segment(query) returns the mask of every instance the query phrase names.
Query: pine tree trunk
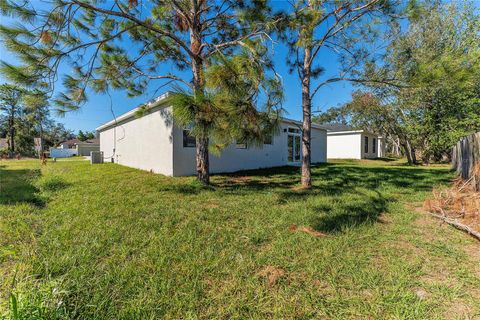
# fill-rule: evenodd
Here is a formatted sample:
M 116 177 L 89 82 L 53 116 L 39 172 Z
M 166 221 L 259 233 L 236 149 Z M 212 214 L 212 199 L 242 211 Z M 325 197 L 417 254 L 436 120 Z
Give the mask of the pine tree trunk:
M 303 115 L 302 132 L 302 157 L 301 180 L 302 187 L 308 189 L 312 187 L 311 170 L 311 99 L 310 92 L 311 70 L 310 62 L 312 51 L 311 47 L 305 47 L 304 52 L 303 77 L 302 78 L 302 111 Z
M 190 33 L 190 49 L 194 55 L 192 58 L 192 70 L 193 76 L 194 96 L 198 97 L 204 94 L 203 62 L 200 51 L 202 41 L 200 34 L 200 24 L 199 15 L 192 11 L 193 23 Z M 201 136 L 196 136 L 196 163 L 197 179 L 203 184 L 207 185 L 210 183 L 209 164 L 209 155 L 208 148 L 209 142 L 207 130 L 207 126 L 201 118 L 197 117 L 195 125 L 200 127 L 202 132 Z M 198 8 L 197 3 L 193 1 L 192 8 L 195 12 Z M 197 114 L 202 111 L 197 110 Z
M 206 185 L 210 184 L 209 163 L 209 155 L 208 148 L 209 142 L 207 130 L 206 126 L 201 119 L 196 119 L 196 126 L 202 127 L 202 135 L 196 137 L 196 165 L 197 177 L 200 182 Z M 192 62 L 194 78 L 194 95 L 199 95 L 203 93 L 203 81 L 201 73 L 201 67 L 202 67 L 200 63 Z
M 9 119 L 9 136 L 10 140 L 9 147 L 10 147 L 9 154 L 10 157 L 13 157 L 15 150 L 15 142 L 14 138 L 15 134 L 14 121 L 14 111 L 13 109 Z

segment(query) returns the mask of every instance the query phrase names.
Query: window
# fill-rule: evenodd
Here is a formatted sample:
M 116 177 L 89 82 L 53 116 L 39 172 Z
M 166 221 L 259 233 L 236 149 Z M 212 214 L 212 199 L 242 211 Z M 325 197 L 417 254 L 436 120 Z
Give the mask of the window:
M 183 147 L 196 147 L 196 141 L 195 137 L 191 136 L 189 130 L 183 130 Z
M 369 147 L 369 140 L 367 136 L 365 136 L 364 139 L 364 153 L 368 153 Z
M 247 147 L 247 145 L 245 141 L 243 140 L 239 140 L 241 141 L 237 141 L 236 144 L 236 148 L 239 149 L 246 149 Z
M 296 128 L 293 128 L 289 127 L 288 130 L 289 133 L 293 133 L 300 134 L 300 129 Z
M 267 145 L 272 145 L 273 143 L 273 135 L 269 134 L 270 135 L 266 135 L 264 138 L 264 144 Z
M 376 153 L 376 146 L 377 142 L 376 138 L 373 138 L 372 141 L 372 153 Z

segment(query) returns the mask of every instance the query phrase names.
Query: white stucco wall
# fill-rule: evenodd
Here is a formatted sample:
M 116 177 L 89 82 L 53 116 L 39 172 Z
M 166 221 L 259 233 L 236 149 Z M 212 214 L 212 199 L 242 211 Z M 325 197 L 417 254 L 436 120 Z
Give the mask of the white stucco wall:
M 195 147 L 183 147 L 183 130 L 179 127 L 175 126 L 171 115 L 172 107 L 164 107 L 156 105 L 148 114 L 141 117 L 132 117 L 134 110 L 118 117 L 119 122 L 115 125 L 112 121 L 97 128 L 100 136 L 100 150 L 104 152 L 105 162 L 113 158 L 114 162 L 123 165 L 172 176 L 196 175 L 195 156 Z M 282 120 L 278 132 L 274 137 L 272 145 L 254 146 L 249 146 L 245 149 L 238 148 L 233 144 L 224 149 L 220 155 L 210 154 L 210 173 L 232 172 L 244 170 L 288 165 L 288 148 L 287 144 L 288 128 L 298 128 L 298 123 L 294 123 L 288 120 Z M 312 163 L 326 162 L 327 135 L 325 129 L 312 128 Z
M 385 157 L 386 155 L 386 146 L 385 139 L 383 137 L 379 137 L 378 140 L 378 148 L 379 150 L 378 157 Z
M 313 128 L 311 134 L 311 163 L 323 163 L 327 162 L 327 152 L 328 146 L 327 133 L 325 130 L 321 130 Z
M 362 155 L 361 148 L 362 144 L 361 139 L 362 133 L 329 133 L 327 137 L 327 159 L 361 159 Z
M 368 133 L 362 133 L 361 144 L 362 159 L 371 159 L 378 158 L 380 153 L 378 135 L 376 135 Z M 365 152 L 365 137 L 368 137 L 369 142 L 368 143 L 368 152 Z M 375 152 L 374 152 L 372 147 L 373 143 L 373 138 L 377 139 L 376 140 L 376 145 Z
M 281 122 L 279 132 L 274 136 L 272 145 L 263 145 L 263 147 L 249 146 L 245 149 L 239 149 L 233 144 L 224 149 L 220 155 L 215 155 L 210 153 L 210 173 L 233 172 L 243 170 L 256 169 L 288 165 L 287 156 L 287 139 L 288 133 L 283 131 L 289 127 L 297 128 L 297 126 L 286 122 Z M 174 176 L 192 175 L 196 174 L 195 163 L 195 148 L 191 147 L 183 147 L 183 130 L 175 126 L 173 132 L 174 153 L 173 157 L 174 161 Z M 326 162 L 326 146 L 327 142 L 325 130 L 316 129 L 312 129 L 312 163 Z
M 332 132 L 328 133 L 327 154 L 327 159 L 374 159 L 383 156 L 385 147 L 383 142 L 379 136 L 377 135 L 366 132 L 350 132 L 346 131 L 344 132 Z M 365 136 L 369 139 L 367 152 L 365 152 Z M 376 140 L 376 147 L 374 152 L 372 146 L 374 137 Z
M 160 108 L 152 109 L 152 112 L 139 118 L 134 117 L 119 123 L 116 127 L 100 130 L 100 150 L 104 152 L 105 161 L 109 161 L 113 155 L 114 162 L 123 165 L 166 175 L 173 176 L 173 139 L 172 135 L 173 125 L 173 121 L 171 117 L 171 107 Z M 114 129 L 116 132 L 116 138 L 114 138 Z M 114 146 L 116 149 L 114 153 Z

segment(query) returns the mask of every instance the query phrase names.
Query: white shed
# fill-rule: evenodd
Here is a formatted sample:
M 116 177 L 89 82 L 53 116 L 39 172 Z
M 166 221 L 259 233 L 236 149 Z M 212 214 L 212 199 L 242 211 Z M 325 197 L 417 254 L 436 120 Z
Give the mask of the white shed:
M 327 159 L 373 159 L 383 157 L 385 156 L 385 148 L 384 139 L 379 135 L 363 130 L 356 130 L 346 125 L 338 124 L 323 124 L 322 127 L 327 129 L 327 142 Z
M 159 97 L 148 105 L 148 112 L 139 118 L 136 114 L 138 107 L 96 128 L 100 136 L 100 149 L 108 160 L 122 165 L 150 171 L 170 176 L 196 175 L 195 158 L 195 141 L 188 135 L 188 131 L 176 125 L 172 115 L 172 109 L 168 102 L 168 93 Z M 224 149 L 219 156 L 210 154 L 210 173 L 218 173 L 290 165 L 301 165 L 301 123 L 290 119 L 282 119 L 278 133 L 260 147 L 241 144 L 233 144 Z M 327 150 L 327 134 L 325 129 L 317 125 L 312 125 L 312 163 L 319 163 L 326 162 Z

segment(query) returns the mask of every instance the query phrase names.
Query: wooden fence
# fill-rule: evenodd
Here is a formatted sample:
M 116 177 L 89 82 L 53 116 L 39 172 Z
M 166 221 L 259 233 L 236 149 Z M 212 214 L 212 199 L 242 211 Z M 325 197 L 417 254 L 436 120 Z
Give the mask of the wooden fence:
M 462 137 L 453 149 L 452 156 L 452 163 L 453 167 L 464 180 L 470 181 L 473 187 L 478 191 L 480 191 L 480 132 L 468 136 Z

